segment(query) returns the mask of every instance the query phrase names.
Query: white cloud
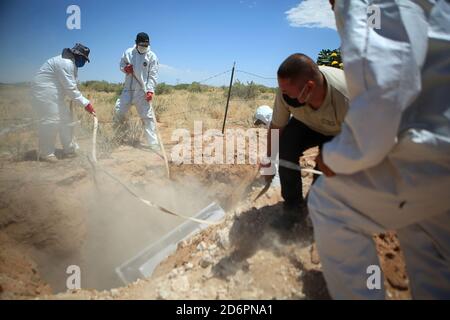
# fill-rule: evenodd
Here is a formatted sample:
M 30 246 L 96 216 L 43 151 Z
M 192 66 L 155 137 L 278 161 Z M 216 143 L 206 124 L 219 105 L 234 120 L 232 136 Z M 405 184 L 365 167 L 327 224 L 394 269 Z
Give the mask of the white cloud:
M 295 7 L 285 12 L 287 16 L 287 19 L 292 27 L 320 28 L 328 28 L 336 30 L 335 18 L 328 0 L 303 0 Z
M 207 76 L 207 73 L 200 71 L 193 70 L 189 69 L 183 69 L 168 65 L 164 64 L 160 64 L 159 68 L 160 74 L 160 75 L 164 76 L 169 77 L 173 80 L 175 80 L 175 78 L 179 78 L 179 80 L 183 81 L 184 79 L 189 78 L 195 77 L 200 78 Z
M 240 0 L 240 4 L 246 6 L 250 9 L 254 9 L 252 8 L 256 7 L 257 3 L 256 1 L 250 1 L 244 0 Z
M 161 70 L 173 71 L 176 70 L 174 67 L 164 64 L 160 64 L 159 66 Z

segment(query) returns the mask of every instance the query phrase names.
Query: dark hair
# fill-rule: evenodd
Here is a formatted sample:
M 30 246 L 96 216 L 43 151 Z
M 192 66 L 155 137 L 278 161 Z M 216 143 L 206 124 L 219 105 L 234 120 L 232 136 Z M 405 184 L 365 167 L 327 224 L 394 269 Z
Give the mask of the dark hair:
M 317 81 L 320 77 L 320 73 L 319 69 L 317 65 L 312 59 L 305 55 L 300 53 L 296 53 L 289 56 L 280 66 L 277 73 L 277 76 L 282 79 L 288 79 L 292 81 L 298 82 L 302 80 L 305 81 L 309 80 L 313 80 Z

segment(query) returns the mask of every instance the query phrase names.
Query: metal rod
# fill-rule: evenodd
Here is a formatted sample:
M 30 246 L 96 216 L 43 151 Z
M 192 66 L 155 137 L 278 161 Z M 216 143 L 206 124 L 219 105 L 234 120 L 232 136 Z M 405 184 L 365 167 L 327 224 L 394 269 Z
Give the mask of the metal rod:
M 150 101 L 149 100 L 150 111 L 151 109 L 153 119 L 155 123 L 155 128 L 156 134 L 158 138 L 159 144 L 160 145 L 164 160 L 168 179 L 172 178 L 171 177 L 170 172 L 170 167 L 168 162 L 168 158 L 166 152 L 158 127 L 157 120 L 152 106 Z M 137 82 L 139 83 L 141 87 L 144 92 L 144 96 L 146 93 L 146 91 L 144 83 L 140 80 L 138 78 L 133 69 L 133 73 L 132 75 Z
M 226 106 L 224 118 L 222 130 L 222 134 L 224 134 L 225 127 L 226 123 L 227 115 L 229 106 L 230 96 L 231 98 L 231 93 L 233 82 L 234 75 L 235 71 L 236 62 L 235 61 L 232 70 L 232 72 L 230 82 L 228 94 Z

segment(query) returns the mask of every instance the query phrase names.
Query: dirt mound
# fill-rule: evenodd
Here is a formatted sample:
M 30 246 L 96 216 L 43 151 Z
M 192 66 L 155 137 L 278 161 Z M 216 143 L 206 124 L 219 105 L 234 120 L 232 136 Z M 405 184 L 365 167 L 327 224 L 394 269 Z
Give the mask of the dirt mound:
M 37 263 L 31 259 L 25 247 L 7 236 L 4 232 L 0 232 L 0 295 L 1 299 L 22 299 L 33 298 L 40 295 L 51 293 L 51 289 L 42 279 L 39 273 Z

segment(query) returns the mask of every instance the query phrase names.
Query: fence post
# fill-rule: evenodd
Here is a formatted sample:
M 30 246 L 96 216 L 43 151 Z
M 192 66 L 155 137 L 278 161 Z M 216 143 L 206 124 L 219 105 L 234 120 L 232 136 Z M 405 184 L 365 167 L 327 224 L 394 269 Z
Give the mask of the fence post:
M 232 72 L 230 82 L 228 94 L 226 106 L 224 118 L 222 130 L 222 134 L 224 134 L 225 127 L 226 123 L 227 115 L 229 106 L 230 96 L 231 98 L 231 93 L 233 82 L 234 75 L 236 63 L 235 61 L 232 70 Z

